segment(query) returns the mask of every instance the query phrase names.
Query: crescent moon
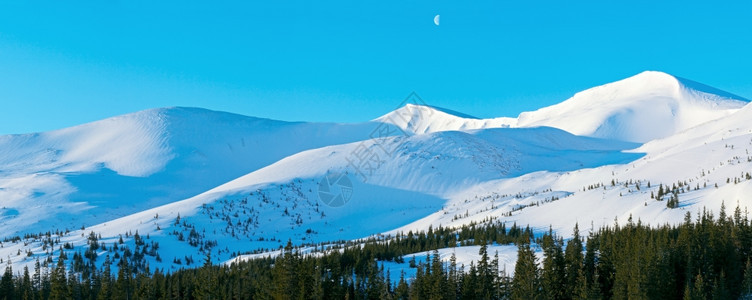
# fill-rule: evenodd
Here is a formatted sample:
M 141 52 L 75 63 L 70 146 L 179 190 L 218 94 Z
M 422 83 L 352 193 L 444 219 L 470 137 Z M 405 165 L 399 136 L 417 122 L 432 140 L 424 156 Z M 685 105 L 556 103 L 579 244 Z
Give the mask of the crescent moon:
M 439 26 L 440 24 L 440 15 L 436 15 L 433 20 L 436 26 Z

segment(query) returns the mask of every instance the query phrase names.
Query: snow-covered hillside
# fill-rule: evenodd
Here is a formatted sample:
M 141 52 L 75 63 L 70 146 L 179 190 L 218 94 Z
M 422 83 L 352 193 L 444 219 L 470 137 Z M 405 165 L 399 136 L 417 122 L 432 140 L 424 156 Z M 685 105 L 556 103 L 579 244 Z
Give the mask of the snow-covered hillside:
M 446 109 L 422 105 L 408 105 L 376 119 L 375 121 L 393 124 L 407 132 L 419 134 L 451 130 L 466 130 L 490 128 L 521 127 L 534 127 L 545 126 L 558 128 L 579 135 L 643 143 L 654 139 L 666 137 L 700 124 L 727 116 L 750 102 L 745 98 L 686 79 L 655 71 L 646 71 L 629 78 L 589 89 L 578 93 L 563 102 L 531 112 L 523 112 L 516 118 L 503 117 L 488 119 L 480 119 Z
M 558 129 L 543 127 L 518 129 L 491 129 L 468 131 L 451 131 L 404 137 L 393 137 L 379 141 L 373 140 L 306 151 L 289 157 L 228 184 L 235 187 L 267 182 L 284 182 L 296 178 L 320 178 L 328 172 L 342 172 L 350 174 L 353 180 L 359 180 L 377 185 L 437 195 L 443 195 L 459 188 L 493 179 L 511 177 L 542 170 L 555 171 L 568 171 L 609 164 L 630 162 L 642 155 L 621 151 L 634 148 L 637 144 L 575 136 Z M 350 162 L 359 151 L 379 155 L 379 161 L 372 164 L 373 170 L 355 168 Z M 390 156 L 383 152 L 383 148 L 395 150 Z
M 69 128 L 43 133 L 0 136 L 0 198 L 3 202 L 0 217 L 0 231 L 7 235 L 18 233 L 71 229 L 92 225 L 171 202 L 193 196 L 303 150 L 366 139 L 377 125 L 372 123 L 344 124 L 285 122 L 193 108 L 166 108 L 143 111 Z
M 441 108 L 423 105 L 407 104 L 407 105 L 374 120 L 374 121 L 392 124 L 397 126 L 407 133 L 419 134 L 453 130 L 466 130 L 490 128 L 504 128 L 516 124 L 516 119 L 512 118 L 502 117 L 490 119 L 481 119 L 453 111 Z
M 717 212 L 724 202 L 727 209 L 752 207 L 752 107 L 743 98 L 661 72 L 645 72 L 624 80 L 584 91 L 557 105 L 522 114 L 517 118 L 478 119 L 445 109 L 411 104 L 371 121 L 357 124 L 291 123 L 191 108 L 154 109 L 51 132 L 0 137 L 0 230 L 7 238 L 17 234 L 71 229 L 55 237 L 79 251 L 89 243 L 92 231 L 105 245 L 137 244 L 136 232 L 159 245 L 159 254 L 144 257 L 151 266 L 172 270 L 191 265 L 209 252 L 216 262 L 230 261 L 241 253 L 276 249 L 290 240 L 296 245 L 357 239 L 376 234 L 478 223 L 494 220 L 531 226 L 540 232 L 549 228 L 566 237 L 578 222 L 582 230 L 631 218 L 653 224 L 681 222 L 685 214 L 706 208 Z M 6 240 L 0 248 L 0 256 L 20 266 L 56 256 L 43 237 Z M 330 207 L 319 198 L 323 180 L 341 175 L 349 179 L 347 203 Z M 668 197 L 678 197 L 678 207 L 667 207 Z M 500 246 L 506 252 L 511 262 L 513 247 Z M 672 191 L 668 195 L 656 196 L 659 188 Z
M 750 101 L 743 98 L 685 79 L 660 72 L 647 71 L 626 79 L 586 90 L 561 103 L 534 111 L 520 114 L 516 126 L 522 127 L 537 126 L 550 126 L 565 130 L 574 134 L 644 143 L 654 139 L 666 137 L 697 125 L 729 115 Z
M 726 207 L 726 213 L 730 213 L 738 206 L 743 211 L 752 209 L 752 125 L 752 105 L 748 105 L 728 117 L 703 124 L 664 139 L 655 140 L 629 152 L 646 154 L 640 158 L 626 164 L 616 164 L 567 172 L 536 172 L 513 178 L 487 181 L 452 195 L 442 210 L 414 223 L 394 231 L 416 230 L 430 226 L 452 226 L 494 218 L 530 225 L 540 230 L 550 227 L 567 237 L 576 223 L 587 227 L 613 224 L 615 220 L 622 224 L 630 218 L 655 225 L 681 222 L 687 212 L 695 216 L 705 208 L 718 213 L 723 203 Z M 660 200 L 655 197 L 662 184 L 666 190 L 676 188 L 680 207 L 673 209 L 667 207 L 667 196 Z

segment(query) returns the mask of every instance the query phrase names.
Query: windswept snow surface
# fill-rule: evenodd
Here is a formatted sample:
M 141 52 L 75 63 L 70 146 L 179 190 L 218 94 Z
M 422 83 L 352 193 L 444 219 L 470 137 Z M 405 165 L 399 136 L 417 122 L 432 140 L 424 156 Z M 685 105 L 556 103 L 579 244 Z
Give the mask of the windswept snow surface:
M 662 72 L 647 71 L 626 79 L 586 90 L 561 103 L 534 111 L 520 114 L 516 126 L 522 127 L 537 126 L 549 126 L 563 129 L 573 134 L 644 143 L 654 139 L 667 137 L 676 133 L 706 122 L 728 116 L 746 104 L 749 100 L 688 80 L 679 78 Z

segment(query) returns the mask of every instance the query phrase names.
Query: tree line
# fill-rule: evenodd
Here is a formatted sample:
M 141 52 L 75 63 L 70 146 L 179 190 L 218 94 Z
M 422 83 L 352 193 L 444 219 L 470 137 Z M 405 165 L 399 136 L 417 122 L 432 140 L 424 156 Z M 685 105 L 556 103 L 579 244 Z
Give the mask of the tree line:
M 592 230 L 585 236 L 580 236 L 578 225 L 574 230 L 574 237 L 566 241 L 549 230 L 537 235 L 528 227 L 524 228 L 513 225 L 508 229 L 504 223 L 473 224 L 456 229 L 441 227 L 389 237 L 376 237 L 352 243 L 346 247 L 313 254 L 303 254 L 289 243 L 276 258 L 267 257 L 223 265 L 211 265 L 211 257 L 207 256 L 202 267 L 167 273 L 159 269 L 150 271 L 148 266 L 135 266 L 123 255 L 116 262 L 108 257 L 101 268 L 85 272 L 76 271 L 65 249 L 61 249 L 55 268 L 42 268 L 37 264 L 33 271 L 26 269 L 16 273 L 9 265 L 0 279 L 0 299 L 622 299 L 736 299 L 752 295 L 752 226 L 747 215 L 738 208 L 729 216 L 723 207 L 718 217 L 703 209 L 694 219 L 688 212 L 682 224 L 655 227 L 630 219 L 623 225 L 615 224 Z M 480 259 L 468 266 L 458 265 L 455 255 L 443 262 L 437 250 L 462 245 L 480 245 Z M 488 251 L 487 244 L 516 243 L 518 248 L 518 258 L 513 275 L 500 269 L 498 256 Z M 400 275 L 400 279 L 392 282 L 389 268 L 384 266 L 387 261 L 410 264 L 416 276 Z M 404 261 L 410 253 L 427 252 L 425 260 L 419 263 Z

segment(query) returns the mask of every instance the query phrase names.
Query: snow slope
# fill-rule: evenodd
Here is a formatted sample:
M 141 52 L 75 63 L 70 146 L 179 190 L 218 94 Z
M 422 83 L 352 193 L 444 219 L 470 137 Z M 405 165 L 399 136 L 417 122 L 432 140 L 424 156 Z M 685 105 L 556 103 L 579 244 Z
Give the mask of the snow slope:
M 611 164 L 628 162 L 641 157 L 640 153 L 626 153 L 621 151 L 635 148 L 639 144 L 575 136 L 559 129 L 542 127 L 513 129 L 502 128 L 467 131 L 446 131 L 407 137 L 401 136 L 392 137 L 382 140 L 371 140 L 310 150 L 286 158 L 276 163 L 240 178 L 226 185 L 236 188 L 253 184 L 271 182 L 284 182 L 297 178 L 320 178 L 329 172 L 347 173 L 354 179 L 377 185 L 438 195 L 443 195 L 455 189 L 497 178 L 513 177 L 536 171 L 566 171 Z M 355 168 L 351 161 L 357 162 L 358 153 L 369 153 L 376 156 L 371 168 Z M 392 149 L 391 154 L 383 150 Z
M 413 134 L 419 134 L 455 130 L 466 130 L 490 128 L 500 128 L 509 127 L 517 121 L 513 118 L 502 117 L 490 119 L 480 119 L 453 111 L 441 108 L 423 105 L 407 104 L 407 105 L 374 120 L 374 121 L 386 123 L 395 125 L 400 128 L 406 133 Z
M 479 119 L 449 110 L 436 107 L 409 104 L 374 120 L 395 125 L 407 133 L 418 134 L 452 130 L 466 130 L 492 128 L 545 126 L 559 128 L 574 134 L 601 138 L 643 143 L 654 139 L 666 137 L 708 121 L 728 116 L 750 101 L 745 98 L 686 79 L 655 71 L 646 71 L 632 77 L 579 92 L 572 97 L 560 103 L 534 111 L 521 113 L 517 118 L 502 117 L 489 119 Z
M 0 136 L 0 195 L 5 209 L 16 213 L 0 215 L 0 230 L 4 235 L 88 226 L 164 204 L 191 197 L 292 154 L 308 149 L 366 139 L 378 125 L 374 123 L 344 124 L 284 122 L 200 109 L 179 107 L 143 111 L 65 129 L 43 133 Z M 26 215 L 45 217 L 22 217 Z
M 545 172 L 530 173 L 514 178 L 491 180 L 475 185 L 451 195 L 442 210 L 404 227 L 396 229 L 392 232 L 416 230 L 430 226 L 457 226 L 471 222 L 480 222 L 489 218 L 522 224 L 529 224 L 540 231 L 552 226 L 555 231 L 565 236 L 570 235 L 575 224 L 579 223 L 581 229 L 613 224 L 616 219 L 622 225 L 630 218 L 654 225 L 682 222 L 686 212 L 696 216 L 705 208 L 718 214 L 723 203 L 726 207 L 726 213 L 730 215 L 737 206 L 743 211 L 752 209 L 752 178 L 746 174 L 752 173 L 752 124 L 748 120 L 752 119 L 752 104 L 747 106 L 725 118 L 705 123 L 664 139 L 655 140 L 628 152 L 645 153 L 643 157 L 626 164 L 606 165 L 595 168 L 564 172 Z M 680 187 L 679 208 L 671 209 L 666 207 L 666 202 L 651 198 L 651 194 L 656 194 L 660 184 Z
M 746 104 L 750 100 L 685 79 L 660 72 L 647 71 L 629 78 L 586 90 L 561 103 L 530 112 L 520 114 L 516 126 L 522 127 L 537 126 L 550 126 L 565 130 L 574 134 L 644 143 L 654 139 L 666 137 L 705 122 L 721 118 L 729 115 Z

